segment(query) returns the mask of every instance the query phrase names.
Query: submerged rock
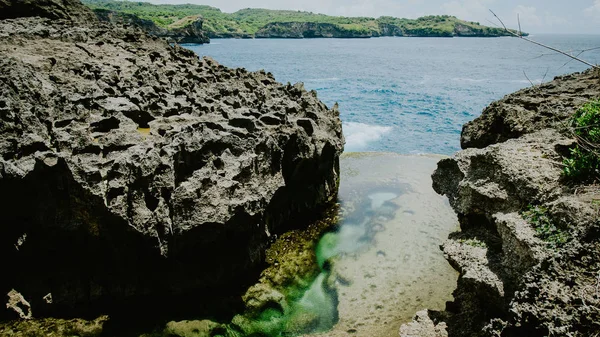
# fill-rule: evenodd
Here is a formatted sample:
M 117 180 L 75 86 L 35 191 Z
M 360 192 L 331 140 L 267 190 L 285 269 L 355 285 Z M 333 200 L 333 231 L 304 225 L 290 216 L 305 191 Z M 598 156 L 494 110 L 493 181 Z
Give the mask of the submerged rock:
M 491 104 L 478 118 L 463 127 L 461 142 L 463 149 L 452 158 L 440 161 L 433 177 L 433 187 L 438 193 L 446 195 L 459 218 L 462 232 L 453 234 L 443 246 L 444 255 L 460 273 L 454 301 L 447 306 L 449 336 L 591 336 L 600 331 L 597 323 L 600 319 L 600 299 L 597 291 L 600 269 L 597 259 L 600 254 L 598 212 L 594 201 L 600 198 L 597 188 L 573 190 L 561 177 L 563 157 L 576 142 L 562 129 L 566 119 L 591 98 L 600 96 L 600 82 L 597 71 L 589 71 L 560 77 L 548 83 L 519 91 Z M 541 216 L 555 227 L 556 236 L 543 236 L 549 223 L 542 223 Z M 536 209 L 534 216 L 526 217 L 527 210 Z
M 146 313 L 175 315 L 191 308 L 197 313 L 209 310 L 214 314 L 241 306 L 239 295 L 248 283 L 258 278 L 257 272 L 264 259 L 269 236 L 295 226 L 303 226 L 336 197 L 343 140 L 338 110 L 329 109 L 301 85 L 279 84 L 270 73 L 230 69 L 209 58 L 200 59 L 192 52 L 137 31 L 93 22 L 77 26 L 68 21 L 31 17 L 0 21 L 0 207 L 0 252 L 5 273 L 0 283 L 0 291 L 17 290 L 31 305 L 34 317 L 84 315 L 102 313 Z M 72 3 L 78 12 L 80 3 L 64 0 L 65 7 Z M 13 6 L 26 1 L 3 2 Z
M 448 337 L 448 334 L 446 330 L 446 324 L 443 322 L 437 324 L 430 318 L 427 309 L 422 311 L 418 312 L 412 322 L 407 324 L 403 325 L 400 330 L 400 337 Z

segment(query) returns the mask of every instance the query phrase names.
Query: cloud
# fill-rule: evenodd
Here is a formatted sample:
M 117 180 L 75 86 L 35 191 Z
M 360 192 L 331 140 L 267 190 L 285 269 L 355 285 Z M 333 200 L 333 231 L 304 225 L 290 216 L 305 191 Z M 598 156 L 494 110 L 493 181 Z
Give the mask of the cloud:
M 521 24 L 521 28 L 525 31 L 529 30 L 531 27 L 538 28 L 543 28 L 548 31 L 560 31 L 560 29 L 565 27 L 570 26 L 570 22 L 563 17 L 554 14 L 547 11 L 543 13 L 539 13 L 535 7 L 531 6 L 518 5 L 513 9 L 514 16 L 519 18 Z M 518 27 L 518 22 L 514 21 L 514 28 Z M 600 0 L 596 1 L 600 2 Z
M 600 21 L 600 0 L 595 0 L 593 5 L 585 9 L 584 8 L 584 12 L 585 16 L 591 17 L 599 21 Z
M 483 17 L 487 16 L 489 13 L 490 4 L 492 4 L 495 0 L 454 0 L 445 3 L 441 5 L 441 9 L 444 14 L 454 15 L 455 16 L 462 19 L 474 21 L 478 20 Z
M 554 15 L 548 12 L 547 11 L 544 15 L 544 20 L 547 26 L 563 26 L 570 25 L 570 24 L 569 20 L 565 19 L 565 18 Z
M 517 5 L 513 11 L 516 17 L 518 15 L 522 27 L 527 26 L 531 26 L 538 27 L 543 26 L 543 21 L 541 17 L 537 14 L 537 10 L 535 7 L 531 6 Z

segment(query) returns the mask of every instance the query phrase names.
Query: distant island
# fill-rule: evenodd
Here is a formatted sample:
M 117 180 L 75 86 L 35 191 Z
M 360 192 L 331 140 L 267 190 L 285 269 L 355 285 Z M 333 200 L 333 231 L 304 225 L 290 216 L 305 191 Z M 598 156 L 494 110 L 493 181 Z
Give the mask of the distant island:
M 407 19 L 384 16 L 379 18 L 361 17 L 340 17 L 301 11 L 256 9 L 243 9 L 233 13 L 225 13 L 214 7 L 203 5 L 158 5 L 142 2 L 103 0 L 85 0 L 82 2 L 92 8 L 98 16 L 105 20 L 135 23 L 158 35 L 175 37 L 180 36 L 184 42 L 194 42 L 201 43 L 208 42 L 209 38 L 365 38 L 387 36 L 428 37 L 453 37 L 457 36 L 474 37 L 489 37 L 510 36 L 504 29 L 485 26 L 478 23 L 461 20 L 453 16 L 445 15 L 426 16 L 416 19 Z

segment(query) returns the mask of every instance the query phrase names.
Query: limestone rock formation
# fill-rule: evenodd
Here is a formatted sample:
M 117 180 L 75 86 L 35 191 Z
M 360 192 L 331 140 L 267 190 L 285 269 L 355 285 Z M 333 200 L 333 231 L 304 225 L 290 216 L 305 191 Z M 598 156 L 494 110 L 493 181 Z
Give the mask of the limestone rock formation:
M 573 188 L 561 178 L 562 161 L 576 141 L 563 131 L 565 120 L 590 98 L 600 97 L 600 78 L 594 70 L 560 77 L 548 83 L 511 94 L 486 108 L 480 117 L 464 126 L 461 141 L 463 149 L 452 158 L 440 161 L 433 177 L 433 187 L 438 193 L 446 195 L 459 218 L 462 232 L 452 235 L 442 248 L 447 259 L 460 273 L 454 301 L 447 306 L 449 336 L 589 336 L 600 331 L 597 323 L 600 319 L 600 296 L 597 291 L 600 269 L 597 259 L 600 254 L 598 210 L 594 200 L 600 200 L 600 195 L 595 188 Z M 556 227 L 552 235 L 547 235 L 549 223 Z M 526 216 L 530 209 L 535 209 L 532 217 Z
M 256 32 L 255 37 L 258 38 L 367 38 L 372 37 L 374 32 L 368 31 L 361 32 L 354 30 L 346 29 L 339 25 L 328 23 L 298 22 L 274 22 L 266 25 Z
M 239 295 L 248 284 L 256 279 L 270 235 L 304 224 L 335 198 L 338 189 L 339 157 L 344 144 L 338 110 L 329 109 L 301 85 L 279 84 L 270 73 L 227 68 L 208 58 L 200 59 L 194 53 L 137 30 L 93 22 L 83 25 L 53 19 L 49 13 L 45 18 L 35 17 L 0 20 L 0 201 L 0 253 L 3 269 L 0 290 L 4 295 L 14 288 L 31 304 L 33 317 L 82 315 L 121 312 L 176 313 L 191 308 L 198 314 L 208 309 L 217 314 L 222 307 L 235 308 Z M 80 6 L 77 1 L 52 2 L 72 5 L 74 16 Z M 3 3 L 12 6 L 31 3 L 17 0 Z
M 574 74 L 558 77 L 552 81 L 535 87 L 529 88 L 507 96 L 500 100 L 489 105 L 478 118 L 465 124 L 461 136 L 461 145 L 463 149 L 475 147 L 480 148 L 524 135 L 545 128 L 556 126 L 575 112 L 578 107 L 593 98 L 597 98 L 600 85 L 598 78 L 598 74 L 592 71 L 581 74 Z
M 41 17 L 56 20 L 67 20 L 81 22 L 92 22 L 96 20 L 93 14 L 82 4 L 77 0 L 0 0 L 0 19 L 8 19 L 22 17 Z

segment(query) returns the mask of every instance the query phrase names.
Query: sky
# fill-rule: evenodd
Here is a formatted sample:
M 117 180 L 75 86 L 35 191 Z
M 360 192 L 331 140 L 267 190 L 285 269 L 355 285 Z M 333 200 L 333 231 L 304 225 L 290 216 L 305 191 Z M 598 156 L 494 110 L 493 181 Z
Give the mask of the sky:
M 517 13 L 520 18 L 522 30 L 531 33 L 571 33 L 600 34 L 600 0 L 298 0 L 294 1 L 286 0 L 138 0 L 155 3 L 166 3 L 173 4 L 188 3 L 209 5 L 219 8 L 225 12 L 232 12 L 244 8 L 260 8 L 302 10 L 331 15 L 348 16 L 367 16 L 371 17 L 390 16 L 409 18 L 415 18 L 426 15 L 449 14 L 465 20 L 478 22 L 482 24 L 492 26 L 499 23 L 488 10 L 492 9 L 500 17 L 509 28 L 518 28 Z

